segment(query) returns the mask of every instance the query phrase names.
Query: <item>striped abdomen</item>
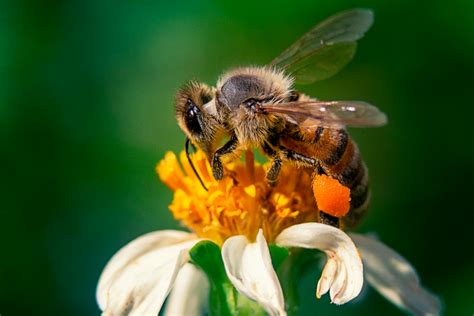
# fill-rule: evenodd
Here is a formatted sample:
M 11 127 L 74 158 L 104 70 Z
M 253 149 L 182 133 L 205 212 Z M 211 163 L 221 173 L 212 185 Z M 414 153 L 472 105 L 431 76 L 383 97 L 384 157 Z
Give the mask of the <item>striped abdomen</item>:
M 282 145 L 291 150 L 314 159 L 318 161 L 324 173 L 338 180 L 342 184 L 351 189 L 351 207 L 349 212 L 342 220 L 345 225 L 351 227 L 355 226 L 364 213 L 368 206 L 370 195 L 368 184 L 368 174 L 367 169 L 362 159 L 356 144 L 352 140 L 345 129 L 336 129 L 320 127 L 314 129 L 300 130 L 297 126 L 289 127 L 288 133 L 282 136 L 281 141 Z

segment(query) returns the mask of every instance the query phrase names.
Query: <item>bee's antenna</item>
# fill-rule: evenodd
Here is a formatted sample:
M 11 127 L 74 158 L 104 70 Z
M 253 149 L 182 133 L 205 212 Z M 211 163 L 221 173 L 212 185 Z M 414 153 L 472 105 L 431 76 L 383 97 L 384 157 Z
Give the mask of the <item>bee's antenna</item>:
M 197 177 L 200 183 L 206 192 L 208 190 L 196 169 L 191 159 L 189 152 L 189 147 L 190 143 L 194 150 L 195 150 L 195 148 L 193 144 L 191 143 L 189 138 L 187 137 L 186 136 L 185 148 L 186 156 L 189 163 L 193 171 Z

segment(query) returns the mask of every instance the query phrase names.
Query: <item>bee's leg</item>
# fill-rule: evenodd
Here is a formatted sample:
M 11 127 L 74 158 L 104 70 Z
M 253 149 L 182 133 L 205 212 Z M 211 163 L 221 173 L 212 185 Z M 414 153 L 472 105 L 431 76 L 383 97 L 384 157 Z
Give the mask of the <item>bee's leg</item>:
M 272 164 L 269 169 L 266 176 L 267 180 L 270 185 L 274 185 L 277 182 L 280 171 L 281 170 L 282 160 L 279 156 L 277 156 L 273 159 Z
M 340 219 L 336 217 L 330 215 L 322 211 L 319 211 L 319 221 L 320 223 L 333 226 L 337 228 L 340 228 Z
M 262 146 L 262 149 L 265 154 L 273 158 L 272 164 L 271 165 L 267 172 L 266 179 L 267 177 L 267 182 L 272 186 L 276 184 L 281 169 L 282 161 L 281 154 L 280 154 L 271 147 L 271 145 L 265 142 Z
M 301 154 L 280 146 L 280 150 L 284 157 L 286 159 L 299 163 L 304 166 L 306 167 L 313 168 L 317 169 L 318 173 L 319 173 L 323 172 L 320 164 L 319 160 Z
M 238 141 L 238 140 L 235 134 L 234 134 L 227 143 L 226 143 L 214 153 L 212 161 L 212 167 L 213 175 L 216 180 L 222 180 L 224 171 L 223 166 L 221 159 L 221 157 L 227 154 L 231 153 L 237 149 Z
M 282 163 L 285 160 L 291 160 L 297 162 L 303 166 L 317 169 L 319 173 L 320 166 L 317 160 L 298 153 L 281 146 L 278 147 L 278 150 L 274 150 L 269 143 L 264 143 L 262 147 L 265 154 L 273 158 L 272 164 L 269 169 L 267 173 L 267 181 L 272 185 L 277 181 L 279 173 L 281 169 Z
M 323 174 L 325 173 L 319 161 L 319 160 L 309 157 L 282 147 L 280 147 L 280 151 L 284 154 L 285 158 L 299 163 L 307 167 L 314 168 L 314 172 L 318 174 Z M 339 228 L 340 228 L 340 219 L 332 216 L 322 211 L 319 211 L 319 222 Z

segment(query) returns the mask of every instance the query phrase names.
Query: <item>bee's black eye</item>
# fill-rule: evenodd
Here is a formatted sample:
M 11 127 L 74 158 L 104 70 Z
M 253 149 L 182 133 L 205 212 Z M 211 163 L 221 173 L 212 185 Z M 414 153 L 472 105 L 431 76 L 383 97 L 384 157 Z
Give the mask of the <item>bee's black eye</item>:
M 201 113 L 199 109 L 193 101 L 189 99 L 186 101 L 187 108 L 185 116 L 185 121 L 186 125 L 191 133 L 200 133 L 202 129 L 201 128 L 200 119 L 201 121 Z

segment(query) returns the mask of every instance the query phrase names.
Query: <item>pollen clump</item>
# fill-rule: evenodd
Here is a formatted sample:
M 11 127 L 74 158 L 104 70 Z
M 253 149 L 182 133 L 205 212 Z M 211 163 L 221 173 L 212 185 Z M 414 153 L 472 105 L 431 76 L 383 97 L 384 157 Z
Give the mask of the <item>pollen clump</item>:
M 341 217 L 347 214 L 350 208 L 350 189 L 340 184 L 338 180 L 331 178 L 326 175 L 315 175 L 312 186 L 314 195 L 318 205 L 318 208 L 326 213 L 335 217 Z
M 317 221 L 318 217 L 318 211 L 311 188 L 311 179 L 310 174 L 304 170 L 287 164 L 282 168 L 280 178 L 285 180 L 279 182 L 274 186 L 269 186 L 266 179 L 266 171 L 269 165 L 262 165 L 252 159 L 246 159 L 246 163 L 239 161 L 225 164 L 225 177 L 218 182 L 213 178 L 211 168 L 203 152 L 198 151 L 191 158 L 208 191 L 203 188 L 188 162 L 184 152 L 180 153 L 179 161 L 174 153 L 168 152 L 158 164 L 156 170 L 161 179 L 174 193 L 173 200 L 169 208 L 176 219 L 203 238 L 208 238 L 221 245 L 228 237 L 235 235 L 246 235 L 250 240 L 254 240 L 261 227 L 268 242 L 272 242 L 283 229 L 299 223 Z

